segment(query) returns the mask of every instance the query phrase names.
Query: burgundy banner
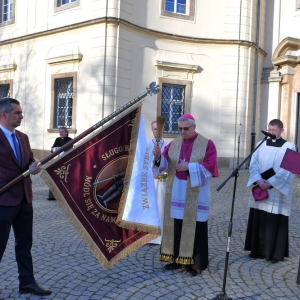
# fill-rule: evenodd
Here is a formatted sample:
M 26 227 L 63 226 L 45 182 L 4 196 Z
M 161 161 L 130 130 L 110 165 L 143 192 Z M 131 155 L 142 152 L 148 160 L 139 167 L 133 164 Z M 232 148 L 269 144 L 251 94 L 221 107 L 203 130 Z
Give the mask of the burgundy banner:
M 139 109 L 135 109 L 108 127 L 87 140 L 81 145 L 75 147 L 53 162 L 46 164 L 41 176 L 49 187 L 67 215 L 95 256 L 105 268 L 112 266 L 116 261 L 124 257 L 151 239 L 149 234 L 142 232 L 120 228 L 115 224 L 118 214 L 118 207 L 123 189 L 123 178 L 127 167 L 130 142 L 132 138 L 133 119 L 140 113 Z M 98 185 L 92 185 L 97 181 Z

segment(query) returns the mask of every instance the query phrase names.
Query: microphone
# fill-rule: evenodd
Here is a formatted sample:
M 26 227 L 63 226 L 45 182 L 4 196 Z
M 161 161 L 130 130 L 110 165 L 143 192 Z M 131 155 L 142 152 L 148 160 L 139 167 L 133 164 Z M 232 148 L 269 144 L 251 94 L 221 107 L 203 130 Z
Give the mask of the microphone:
M 272 134 L 268 132 L 261 130 L 261 131 L 266 137 L 270 137 L 272 139 L 276 139 L 276 135 L 274 134 Z

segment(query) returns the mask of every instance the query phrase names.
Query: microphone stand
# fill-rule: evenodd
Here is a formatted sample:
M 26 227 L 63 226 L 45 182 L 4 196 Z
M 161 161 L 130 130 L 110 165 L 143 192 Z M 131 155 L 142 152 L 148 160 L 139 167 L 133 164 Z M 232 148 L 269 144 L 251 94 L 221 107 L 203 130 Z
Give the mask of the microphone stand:
M 227 182 L 233 177 L 235 178 L 234 183 L 231 212 L 230 219 L 228 227 L 228 235 L 226 253 L 225 266 L 224 270 L 223 285 L 222 292 L 212 299 L 213 300 L 228 300 L 228 299 L 232 300 L 233 299 L 228 296 L 227 296 L 225 291 L 226 285 L 226 281 L 228 265 L 229 256 L 230 248 L 230 243 L 232 231 L 232 224 L 234 207 L 236 190 L 237 182 L 237 178 L 239 174 L 240 167 L 244 165 L 244 164 L 261 145 L 261 144 L 267 140 L 268 136 L 265 136 L 265 137 L 258 146 L 254 148 L 252 152 L 245 158 L 241 164 L 237 166 L 237 167 L 231 174 L 217 189 L 217 191 L 220 191 Z

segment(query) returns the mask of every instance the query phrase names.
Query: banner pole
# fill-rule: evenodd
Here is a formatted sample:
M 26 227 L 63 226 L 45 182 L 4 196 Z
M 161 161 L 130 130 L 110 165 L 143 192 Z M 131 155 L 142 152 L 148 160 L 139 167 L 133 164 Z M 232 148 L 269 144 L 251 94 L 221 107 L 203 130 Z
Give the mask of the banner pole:
M 142 93 L 106 117 L 85 131 L 58 149 L 58 150 L 44 158 L 38 163 L 39 166 L 43 165 L 55 157 L 62 152 L 66 150 L 95 130 L 125 111 L 132 106 L 139 102 L 148 95 L 157 94 L 159 91 L 158 85 L 153 81 L 146 89 L 146 91 Z M 0 195 L 9 188 L 14 185 L 20 181 L 24 178 L 30 175 L 29 169 L 23 173 L 5 185 L 0 189 Z

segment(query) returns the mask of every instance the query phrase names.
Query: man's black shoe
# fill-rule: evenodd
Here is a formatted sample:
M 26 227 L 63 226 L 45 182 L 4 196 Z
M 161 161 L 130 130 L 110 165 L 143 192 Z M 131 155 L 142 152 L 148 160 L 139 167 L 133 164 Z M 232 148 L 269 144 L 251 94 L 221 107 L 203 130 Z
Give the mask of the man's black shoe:
M 190 266 L 189 266 L 186 273 L 191 276 L 195 276 L 200 275 L 202 271 L 200 270 L 196 270 Z
M 268 261 L 272 264 L 278 263 L 280 261 L 276 259 L 273 259 Z
M 20 294 L 31 293 L 37 295 L 49 295 L 53 292 L 52 291 L 41 288 L 36 282 L 31 284 L 25 285 L 19 285 L 19 292 Z
M 265 257 L 262 255 L 258 255 L 250 254 L 248 255 L 250 258 L 257 259 L 262 259 Z
M 164 269 L 167 270 L 173 270 L 180 269 L 181 267 L 181 265 L 174 262 L 173 263 L 167 264 L 164 266 Z

